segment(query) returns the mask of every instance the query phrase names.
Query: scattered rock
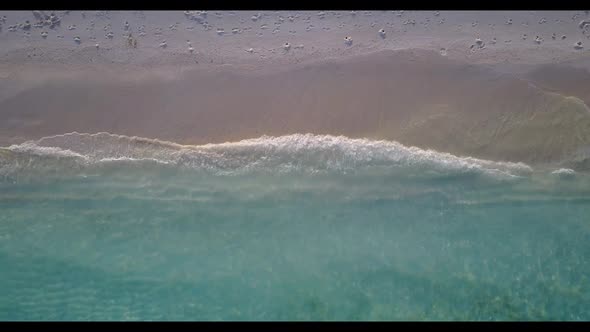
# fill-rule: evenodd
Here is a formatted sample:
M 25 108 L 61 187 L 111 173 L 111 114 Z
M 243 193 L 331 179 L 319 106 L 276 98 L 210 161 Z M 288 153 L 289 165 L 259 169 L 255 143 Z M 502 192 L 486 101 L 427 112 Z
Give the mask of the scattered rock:
M 38 21 L 44 20 L 44 16 L 42 15 L 41 11 L 35 10 L 33 12 L 34 17 L 38 20 L 40 20 Z

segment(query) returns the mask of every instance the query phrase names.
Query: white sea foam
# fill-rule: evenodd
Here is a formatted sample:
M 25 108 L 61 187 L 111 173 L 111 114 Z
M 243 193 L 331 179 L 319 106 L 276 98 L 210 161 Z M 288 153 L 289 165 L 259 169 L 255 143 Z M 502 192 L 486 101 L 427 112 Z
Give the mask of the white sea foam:
M 566 178 L 573 177 L 576 173 L 574 170 L 566 168 L 560 168 L 560 169 L 553 171 L 551 174 Z
M 31 141 L 18 145 L 9 146 L 6 150 L 19 155 L 10 157 L 0 155 L 0 159 L 11 158 L 16 162 L 26 159 L 42 162 L 49 158 L 70 160 L 84 166 L 108 163 L 139 163 L 146 162 L 177 166 L 185 168 L 214 171 L 220 174 L 232 174 L 253 171 L 285 172 L 296 171 L 322 172 L 327 171 L 352 171 L 376 167 L 418 174 L 436 173 L 441 174 L 452 174 L 473 173 L 504 177 L 517 177 L 530 174 L 532 170 L 530 166 L 522 163 L 499 162 L 456 156 L 446 153 L 405 146 L 396 142 L 379 140 L 355 139 L 339 136 L 304 134 L 298 134 L 276 137 L 264 136 L 257 138 L 218 144 L 194 145 L 185 145 L 154 139 L 116 135 L 108 133 L 87 134 L 75 133 L 45 137 L 37 141 Z M 3 163 L 7 168 L 7 159 Z

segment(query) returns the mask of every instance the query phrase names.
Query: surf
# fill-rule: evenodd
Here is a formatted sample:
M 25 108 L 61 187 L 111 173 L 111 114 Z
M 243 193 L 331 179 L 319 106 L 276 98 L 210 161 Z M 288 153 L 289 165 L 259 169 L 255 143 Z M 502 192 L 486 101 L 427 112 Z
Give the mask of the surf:
M 43 168 L 44 163 L 55 165 L 61 162 L 67 167 L 90 168 L 108 164 L 131 165 L 154 164 L 185 169 L 209 171 L 219 175 L 242 174 L 255 171 L 274 173 L 304 172 L 309 173 L 334 172 L 339 173 L 370 169 L 386 169 L 416 174 L 438 173 L 447 175 L 470 174 L 506 178 L 527 176 L 533 172 L 533 168 L 523 163 L 504 162 L 457 156 L 447 153 L 405 146 L 396 141 L 376 140 L 338 136 L 309 134 L 295 134 L 275 137 L 267 136 L 226 143 L 198 145 L 186 145 L 155 139 L 120 135 L 103 132 L 94 134 L 73 132 L 61 135 L 50 136 L 0 149 L 0 168 L 3 173 L 18 170 L 23 171 Z

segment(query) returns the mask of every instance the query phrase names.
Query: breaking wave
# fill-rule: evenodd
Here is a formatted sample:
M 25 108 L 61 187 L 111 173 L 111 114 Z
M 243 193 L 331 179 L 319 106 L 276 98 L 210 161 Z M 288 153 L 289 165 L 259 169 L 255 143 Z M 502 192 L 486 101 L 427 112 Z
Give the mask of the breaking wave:
M 24 171 L 47 171 L 58 172 L 65 168 L 77 170 L 115 165 L 147 165 L 206 171 L 219 175 L 242 174 L 255 171 L 266 172 L 350 172 L 373 168 L 413 175 L 436 174 L 444 175 L 477 174 L 508 178 L 526 176 L 532 172 L 532 167 L 522 163 L 499 162 L 459 156 L 407 146 L 391 141 L 347 138 L 343 136 L 296 134 L 277 137 L 263 136 L 258 138 L 218 144 L 194 145 L 185 145 L 154 139 L 124 136 L 107 133 L 88 134 L 75 132 L 66 134 L 47 137 L 0 149 L 0 172 L 5 176 Z

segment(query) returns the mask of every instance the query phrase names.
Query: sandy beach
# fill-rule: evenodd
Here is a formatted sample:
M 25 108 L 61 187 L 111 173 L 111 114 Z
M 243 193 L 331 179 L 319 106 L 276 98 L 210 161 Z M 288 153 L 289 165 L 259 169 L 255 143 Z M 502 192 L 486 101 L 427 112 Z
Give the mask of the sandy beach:
M 219 143 L 263 136 L 308 133 L 395 140 L 405 144 L 457 154 L 499 160 L 541 163 L 567 159 L 590 145 L 590 69 L 585 43 L 588 37 L 587 12 L 443 12 L 183 12 L 56 12 L 60 25 L 23 28 L 50 12 L 6 12 L 0 39 L 0 146 L 67 132 L 102 132 L 162 139 L 187 144 Z

